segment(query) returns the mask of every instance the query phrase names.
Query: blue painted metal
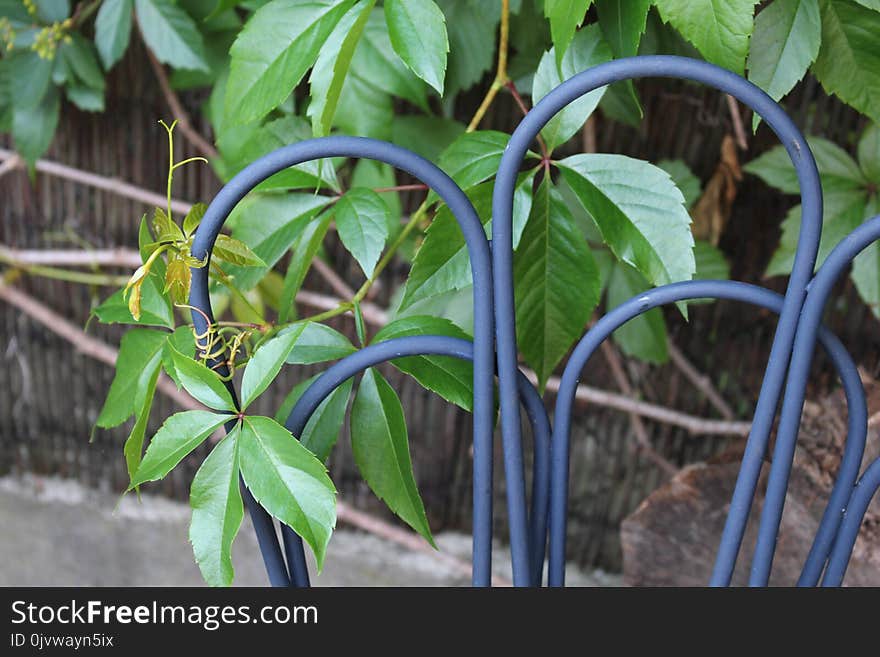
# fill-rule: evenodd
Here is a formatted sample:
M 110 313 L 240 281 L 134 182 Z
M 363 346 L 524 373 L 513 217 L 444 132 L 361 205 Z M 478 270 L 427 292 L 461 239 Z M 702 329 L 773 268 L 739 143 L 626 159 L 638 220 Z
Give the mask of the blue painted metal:
M 549 554 L 548 585 L 563 586 L 570 458 L 569 437 L 574 394 L 581 373 L 592 353 L 619 325 L 659 305 L 705 297 L 740 301 L 779 313 L 778 324 L 710 584 L 729 585 L 741 547 L 771 429 L 781 397 L 780 423 L 751 568 L 750 584 L 767 585 L 797 438 L 809 367 L 817 341 L 824 347 L 841 379 L 848 407 L 848 432 L 840 469 L 798 584 L 840 585 L 863 515 L 880 484 L 880 458 L 859 475 L 867 431 L 866 397 L 856 368 L 841 342 L 819 324 L 832 286 L 853 257 L 880 237 L 880 215 L 866 222 L 840 243 L 813 276 L 822 223 L 822 192 L 815 161 L 806 140 L 780 107 L 764 92 L 737 75 L 704 62 L 670 55 L 618 59 L 582 72 L 555 88 L 529 112 L 514 132 L 499 166 L 493 197 L 493 242 L 487 241 L 479 218 L 463 191 L 435 165 L 399 146 L 358 137 L 329 137 L 288 145 L 255 161 L 224 186 L 209 207 L 196 234 L 191 252 L 200 259 L 208 257 L 225 219 L 241 199 L 268 176 L 293 165 L 328 157 L 372 158 L 411 173 L 439 194 L 457 219 L 467 245 L 473 276 L 474 342 L 439 336 L 411 336 L 371 345 L 337 362 L 311 384 L 293 409 L 285 426 L 298 435 L 322 400 L 347 379 L 372 366 L 404 356 L 420 354 L 444 355 L 474 361 L 474 521 L 473 584 L 488 587 L 491 574 L 494 388 L 497 375 L 513 581 L 517 586 L 540 586 L 546 550 Z M 784 296 L 753 285 L 728 281 L 688 281 L 662 286 L 635 297 L 606 314 L 579 341 L 562 374 L 552 426 L 539 394 L 518 369 L 513 288 L 512 213 L 516 178 L 528 149 L 544 125 L 566 105 L 595 89 L 614 82 L 645 77 L 679 78 L 702 83 L 733 95 L 760 115 L 782 142 L 797 173 L 801 194 L 802 222 L 790 283 Z M 278 545 L 273 520 L 242 486 L 272 586 L 309 585 L 302 542 L 290 528 L 282 525 L 283 546 Z M 190 304 L 205 314 L 193 311 L 194 328 L 201 334 L 213 320 L 208 292 L 208 267 L 193 269 Z M 525 410 L 532 432 L 534 454 L 531 496 L 527 502 L 520 411 Z

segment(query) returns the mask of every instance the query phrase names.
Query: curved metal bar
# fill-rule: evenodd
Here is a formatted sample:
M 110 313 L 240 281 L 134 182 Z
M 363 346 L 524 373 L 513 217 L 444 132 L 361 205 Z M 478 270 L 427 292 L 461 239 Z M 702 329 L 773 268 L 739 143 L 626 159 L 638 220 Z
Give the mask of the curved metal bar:
M 880 215 L 876 215 L 854 230 L 833 249 L 810 284 L 796 335 L 768 484 L 750 576 L 750 586 L 765 586 L 769 578 L 794 455 L 814 346 L 822 315 L 833 286 L 855 257 L 864 249 L 880 237 Z M 831 494 L 826 512 L 833 517 L 817 535 L 799 583 L 814 585 L 817 581 L 838 525 L 858 476 L 862 455 L 842 459 L 837 483 Z M 867 409 L 859 409 L 857 420 L 864 425 L 863 431 L 867 432 Z M 850 422 L 854 411 L 850 409 Z
M 570 102 L 595 89 L 617 81 L 647 77 L 672 77 L 699 82 L 731 94 L 759 114 L 777 135 L 788 153 L 796 170 L 801 191 L 802 223 L 793 268 L 759 396 L 754 419 L 721 541 L 711 582 L 714 586 L 728 584 L 733 572 L 753 499 L 772 423 L 790 358 L 798 319 L 815 263 L 822 223 L 822 193 L 815 161 L 804 137 L 778 104 L 759 88 L 732 72 L 701 61 L 675 56 L 641 56 L 611 61 L 582 72 L 555 88 L 528 113 L 512 135 L 499 167 L 493 198 L 493 262 L 495 277 L 495 310 L 502 425 L 504 440 L 510 444 L 505 463 L 508 480 L 508 506 L 515 510 L 523 504 L 521 445 L 518 410 L 513 400 L 517 359 L 513 280 L 512 221 L 513 198 L 517 174 L 528 148 L 545 124 Z M 511 544 L 521 541 L 525 531 L 523 513 L 511 518 Z M 514 582 L 525 580 L 528 567 L 514 556 Z
M 427 335 L 401 337 L 370 345 L 340 360 L 319 376 L 306 390 L 294 406 L 285 424 L 286 428 L 294 435 L 299 435 L 321 403 L 336 389 L 347 380 L 370 367 L 402 357 L 433 354 L 473 361 L 474 347 L 470 341 L 444 336 Z M 544 558 L 544 547 L 546 543 L 550 476 L 549 468 L 551 431 L 549 419 L 540 396 L 522 372 L 518 372 L 517 380 L 519 397 L 525 409 L 532 428 L 535 446 L 531 512 L 529 522 L 533 559 L 531 567 L 531 585 L 540 586 Z
M 860 478 L 844 511 L 839 532 L 834 543 L 822 583 L 822 587 L 841 586 L 861 525 L 862 520 L 873 498 L 880 489 L 880 458 L 873 461 Z
M 620 305 L 604 316 L 583 337 L 577 344 L 562 375 L 554 415 L 555 422 L 551 450 L 551 495 L 549 545 L 549 586 L 560 586 L 564 584 L 566 525 L 570 463 L 569 451 L 571 414 L 576 390 L 582 370 L 593 353 L 612 332 L 631 319 L 655 307 L 684 300 L 709 297 L 741 301 L 780 313 L 785 309 L 785 302 L 782 296 L 761 287 L 739 282 L 702 280 L 677 283 L 655 288 Z M 856 368 L 844 347 L 836 337 L 825 329 L 820 329 L 819 338 L 832 360 L 844 383 L 850 415 L 849 431 L 855 432 L 851 440 L 849 435 L 845 450 L 849 452 L 861 452 L 864 448 L 864 435 L 858 435 L 862 425 L 858 417 L 865 411 L 864 391 Z
M 494 381 L 492 272 L 489 245 L 481 222 L 468 198 L 447 174 L 430 162 L 406 149 L 384 142 L 365 138 L 334 136 L 304 141 L 283 147 L 258 159 L 240 172 L 220 190 L 209 206 L 196 232 L 191 251 L 200 260 L 210 259 L 211 249 L 228 215 L 241 199 L 263 180 L 283 169 L 312 160 L 337 156 L 367 158 L 384 162 L 410 173 L 438 193 L 460 225 L 468 250 L 473 278 L 474 333 L 474 585 L 489 586 L 491 573 L 492 505 L 492 446 L 494 399 Z M 190 304 L 205 313 L 208 319 L 193 311 L 192 318 L 196 331 L 203 334 L 213 317 L 208 291 L 208 266 L 192 269 Z M 300 570 L 305 563 L 300 540 L 282 524 L 289 567 L 296 567 L 295 582 L 308 582 L 308 574 Z M 261 537 L 261 544 L 274 539 L 274 535 Z M 255 524 L 260 532 L 266 523 Z

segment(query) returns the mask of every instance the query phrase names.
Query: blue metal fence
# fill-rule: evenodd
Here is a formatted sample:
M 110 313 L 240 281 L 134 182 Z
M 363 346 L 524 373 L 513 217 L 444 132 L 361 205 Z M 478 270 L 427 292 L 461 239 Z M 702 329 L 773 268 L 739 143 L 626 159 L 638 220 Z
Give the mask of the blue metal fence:
M 191 252 L 200 260 L 209 255 L 222 226 L 236 204 L 259 183 L 280 170 L 303 162 L 330 157 L 366 158 L 384 162 L 413 175 L 439 194 L 459 223 L 467 245 L 473 278 L 474 342 L 439 336 L 405 337 L 370 346 L 339 361 L 312 383 L 293 409 L 285 426 L 297 436 L 323 399 L 346 380 L 372 366 L 406 355 L 439 354 L 474 361 L 473 585 L 489 586 L 491 573 L 494 390 L 496 377 L 500 402 L 502 447 L 514 585 L 540 586 L 546 551 L 549 555 L 548 585 L 564 585 L 571 414 L 578 379 L 591 355 L 612 332 L 630 319 L 661 305 L 689 299 L 712 297 L 746 302 L 779 313 L 779 319 L 710 584 L 729 585 L 738 556 L 780 399 L 780 418 L 749 583 L 760 587 L 768 582 L 794 454 L 809 369 L 817 340 L 829 355 L 843 384 L 848 408 L 848 434 L 839 471 L 798 585 L 840 585 L 866 509 L 880 485 L 880 458 L 859 475 L 868 426 L 865 393 L 855 365 L 840 341 L 819 324 L 833 284 L 853 258 L 880 236 L 880 216 L 869 219 L 839 244 L 814 275 L 822 222 L 822 190 L 815 161 L 806 140 L 784 111 L 764 92 L 736 74 L 701 61 L 672 56 L 647 56 L 615 60 L 580 73 L 546 95 L 526 116 L 514 132 L 498 169 L 493 198 L 493 238 L 490 244 L 472 204 L 462 190 L 437 166 L 401 147 L 371 139 L 337 136 L 309 140 L 283 147 L 251 164 L 224 186 L 211 203 L 196 234 Z M 645 77 L 678 78 L 698 82 L 733 95 L 760 115 L 782 142 L 797 173 L 801 193 L 802 223 L 791 276 L 784 296 L 754 285 L 728 281 L 688 281 L 662 286 L 635 297 L 602 317 L 579 341 L 563 372 L 552 425 L 539 394 L 518 369 L 513 288 L 512 214 L 516 178 L 527 150 L 545 124 L 568 104 L 591 91 L 614 82 Z M 305 586 L 309 583 L 302 541 L 288 526 L 282 526 L 282 545 L 278 543 L 272 518 L 242 486 L 271 584 Z M 199 310 L 191 315 L 197 332 L 202 333 L 213 318 L 208 292 L 208 267 L 193 269 L 190 304 Z M 535 439 L 531 496 L 526 493 L 520 412 L 525 409 Z

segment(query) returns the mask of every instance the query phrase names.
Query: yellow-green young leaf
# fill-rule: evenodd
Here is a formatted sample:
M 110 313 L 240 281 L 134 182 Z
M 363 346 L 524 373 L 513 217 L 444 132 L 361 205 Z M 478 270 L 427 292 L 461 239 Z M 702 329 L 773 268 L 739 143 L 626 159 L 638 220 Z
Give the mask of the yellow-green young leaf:
M 354 187 L 345 193 L 334 208 L 337 228 L 340 239 L 360 265 L 366 277 L 371 277 L 388 238 L 389 233 L 388 206 L 378 194 L 369 189 Z
M 207 205 L 203 203 L 195 203 L 185 217 L 183 221 L 183 230 L 186 236 L 188 237 L 192 235 L 198 227 L 207 209 Z
M 231 559 L 231 548 L 243 518 L 243 508 L 239 479 L 239 452 L 240 430 L 238 425 L 210 453 L 197 472 L 191 485 L 190 502 L 192 513 L 189 535 L 195 559 L 206 582 L 212 586 L 230 586 L 233 580 L 234 572 Z
M 152 227 L 157 241 L 161 242 L 168 241 L 174 242 L 184 239 L 184 235 L 180 228 L 174 221 L 163 209 L 156 207 L 154 211 L 152 223 Z
M 429 84 L 442 96 L 443 92 L 449 46 L 446 28 L 445 16 L 432 0 L 385 0 L 384 7 L 387 26 L 392 46 L 403 61 L 417 76 Z
M 880 13 L 846 0 L 822 0 L 820 8 L 822 19 L 822 38 L 820 51 L 812 70 L 828 94 L 837 96 L 846 103 L 876 122 L 880 122 L 880 49 L 876 46 L 880 29 Z
M 182 354 L 169 345 L 172 358 L 179 382 L 190 395 L 210 408 L 233 412 L 237 411 L 230 392 L 224 383 L 215 372 L 204 365 Z
M 612 59 L 612 53 L 602 34 L 598 25 L 593 24 L 585 27 L 577 33 L 562 58 L 561 63 L 557 66 L 554 48 L 543 54 L 534 77 L 532 90 L 533 100 L 536 103 L 561 83 L 579 73 L 598 64 Z M 570 103 L 550 120 L 541 131 L 548 147 L 551 151 L 571 138 L 583 125 L 600 101 L 607 87 L 602 87 L 591 92 Z
M 748 58 L 749 80 L 760 87 L 775 100 L 782 98 L 803 77 L 818 54 L 821 40 L 821 23 L 818 0 L 775 0 L 761 11 L 755 20 L 754 33 L 751 39 Z M 756 113 L 753 118 L 753 128 L 757 128 L 760 118 Z
M 349 378 L 330 393 L 311 415 L 300 437 L 300 442 L 322 462 L 326 461 L 336 443 L 345 418 L 348 403 L 353 385 L 353 378 Z M 320 375 L 316 375 L 295 386 L 285 398 L 275 416 L 276 421 L 286 425 L 291 412 L 302 395 Z
M 743 74 L 746 56 L 753 27 L 754 8 L 759 0 L 654 0 L 664 22 L 670 23 L 711 62 L 739 74 Z
M 651 363 L 661 364 L 668 360 L 667 335 L 662 311 L 657 307 L 630 320 L 614 332 L 614 340 L 626 354 Z M 650 285 L 636 269 L 622 262 L 616 262 L 613 267 L 609 279 L 607 295 L 607 305 L 609 310 L 614 308 L 633 297 L 649 289 Z
M 191 273 L 190 268 L 184 258 L 179 253 L 175 253 L 170 256 L 166 269 L 165 286 L 165 290 L 174 304 L 185 304 L 188 299 L 191 280 Z
M 133 0 L 103 0 L 99 9 L 95 22 L 95 42 L 105 70 L 109 70 L 122 56 L 128 46 L 131 32 Z
M 427 540 L 435 546 L 423 505 L 414 477 L 409 450 L 407 431 L 402 406 L 395 392 L 375 369 L 371 368 L 364 373 L 352 407 L 350 424 L 353 455 L 358 468 L 368 485 L 379 498 L 385 501 L 389 508 Z
M 570 45 L 577 29 L 583 22 L 592 0 L 544 0 L 544 14 L 550 23 L 551 33 L 557 65 L 561 64 L 562 58 Z
M 141 289 L 143 278 L 150 272 L 142 271 L 140 267 L 128 282 L 125 289 L 128 295 L 128 310 L 135 321 L 139 321 L 141 314 Z
M 566 158 L 559 163 L 563 176 L 587 212 L 593 217 L 605 242 L 619 259 L 635 267 L 655 286 L 692 278 L 695 268 L 690 216 L 684 206 L 684 197 L 666 172 L 650 163 L 619 155 L 605 154 L 584 154 Z
M 597 266 L 587 243 L 558 193 L 545 178 L 536 194 L 531 213 L 518 249 L 514 256 L 514 278 L 516 301 L 517 340 L 524 358 L 536 372 L 542 389 L 553 370 L 577 338 L 581 336 L 592 311 L 598 303 L 600 282 Z
M 347 337 L 328 326 L 315 322 L 305 322 L 285 331 L 300 329 L 301 333 L 293 349 L 288 353 L 286 362 L 292 364 L 311 364 L 340 359 L 357 351 Z
M 132 476 L 129 490 L 143 483 L 162 479 L 185 457 L 197 447 L 218 428 L 234 417 L 230 415 L 224 415 L 202 410 L 192 410 L 177 413 L 167 418 L 160 428 L 151 439 L 145 454 L 136 472 Z
M 235 265 L 254 267 L 265 267 L 266 263 L 249 248 L 244 242 L 220 233 L 218 236 L 212 251 L 212 255 L 217 258 Z
M 277 375 L 294 346 L 305 328 L 305 324 L 300 324 L 292 327 L 288 332 L 281 334 L 265 343 L 258 348 L 247 364 L 242 381 L 241 392 L 241 409 L 246 409 L 269 385 Z
M 262 117 L 285 100 L 307 71 L 314 64 L 320 49 L 338 22 L 353 4 L 353 0 L 311 0 L 307 2 L 291 2 L 287 0 L 274 0 L 258 9 L 246 24 L 230 50 L 231 66 L 226 92 L 226 119 L 235 124 L 244 124 Z
M 311 101 L 307 109 L 307 115 L 312 119 L 312 129 L 315 136 L 327 136 L 330 132 L 342 89 L 356 49 L 372 10 L 377 0 L 359 0 L 339 22 L 322 47 L 309 78 Z
M 135 0 L 138 23 L 145 42 L 160 61 L 176 68 L 210 72 L 203 39 L 193 19 L 172 0 Z
M 394 359 L 390 362 L 398 369 L 414 378 L 424 387 L 466 410 L 471 412 L 473 405 L 473 365 L 471 361 L 451 357 L 428 354 Z M 395 320 L 382 328 L 374 337 L 373 342 L 376 343 L 399 337 L 418 335 L 439 335 L 468 340 L 472 339 L 463 330 L 447 319 L 422 315 L 414 315 Z
M 256 499 L 271 515 L 292 528 L 313 549 L 319 570 L 322 568 L 327 546 L 336 522 L 336 491 L 322 463 L 282 426 L 270 418 L 255 416 L 245 418 L 242 424 L 239 451 L 241 472 L 247 486 Z

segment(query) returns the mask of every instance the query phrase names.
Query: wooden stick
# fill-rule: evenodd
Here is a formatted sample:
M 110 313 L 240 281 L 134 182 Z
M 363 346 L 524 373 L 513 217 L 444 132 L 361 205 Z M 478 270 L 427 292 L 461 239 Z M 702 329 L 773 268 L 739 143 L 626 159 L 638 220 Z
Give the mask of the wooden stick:
M 710 379 L 699 371 L 669 339 L 668 344 L 668 351 L 671 361 L 694 387 L 701 392 L 725 420 L 732 420 L 736 417 L 732 409 L 714 387 Z
M 23 160 L 16 154 L 10 158 L 5 160 L 0 163 L 0 178 L 9 173 L 22 167 L 24 164 Z
M 201 154 L 210 159 L 219 157 L 218 150 L 192 126 L 191 118 L 180 102 L 178 97 L 171 87 L 164 68 L 147 45 L 146 49 L 147 54 L 163 95 L 173 116 L 177 121 L 177 126 L 186 138 Z
M 651 443 L 648 433 L 639 415 L 632 412 L 628 412 L 630 422 L 636 441 L 637 448 L 659 467 L 670 476 L 674 476 L 678 469 L 673 464 L 660 454 L 656 450 Z M 619 389 L 628 397 L 634 397 L 634 390 L 625 372 L 619 355 L 612 344 L 607 340 L 602 342 L 601 349 Z
M 748 144 L 745 130 L 737 101 L 732 95 L 726 93 L 726 99 L 729 112 L 731 117 L 734 134 L 738 147 L 744 151 L 748 149 Z

